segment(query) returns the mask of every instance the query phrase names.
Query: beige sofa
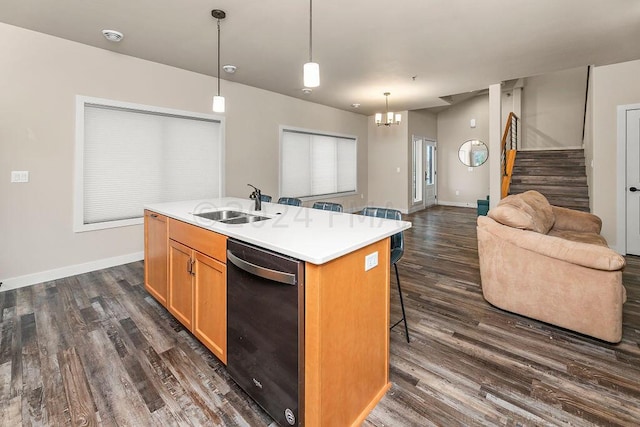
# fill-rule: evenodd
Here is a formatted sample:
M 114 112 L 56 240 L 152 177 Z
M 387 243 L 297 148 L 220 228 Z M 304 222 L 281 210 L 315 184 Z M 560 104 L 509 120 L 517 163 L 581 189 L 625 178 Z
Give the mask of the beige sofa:
M 478 217 L 477 223 L 478 245 L 483 297 L 496 307 L 614 343 L 622 339 L 622 307 L 627 298 L 622 282 L 622 271 L 625 265 L 625 259 L 609 248 L 605 239 L 600 235 L 601 221 L 596 215 L 550 205 L 543 195 L 535 191 L 529 191 L 525 193 L 506 197 L 485 216 Z

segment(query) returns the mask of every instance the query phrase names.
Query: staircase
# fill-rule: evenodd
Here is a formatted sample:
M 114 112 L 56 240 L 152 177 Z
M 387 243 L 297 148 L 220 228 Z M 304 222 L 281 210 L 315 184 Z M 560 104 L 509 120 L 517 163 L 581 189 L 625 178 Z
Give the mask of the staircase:
M 589 203 L 587 182 L 584 153 L 582 149 L 527 151 L 519 150 L 516 156 L 509 194 L 515 194 L 522 193 L 528 190 L 536 190 L 545 195 L 550 204 L 583 211 L 589 212 Z

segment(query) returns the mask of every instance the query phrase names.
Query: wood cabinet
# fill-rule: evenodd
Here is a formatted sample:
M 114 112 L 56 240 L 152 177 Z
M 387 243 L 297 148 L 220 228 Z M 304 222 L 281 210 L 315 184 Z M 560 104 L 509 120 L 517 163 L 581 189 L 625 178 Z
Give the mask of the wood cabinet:
M 193 327 L 192 331 L 197 338 L 224 363 L 227 364 L 227 317 L 226 308 L 227 304 L 226 265 L 198 252 L 194 253 L 195 261 L 194 268 L 195 272 L 194 281 L 194 300 Z
M 226 365 L 227 360 L 226 339 L 226 237 L 177 220 L 169 219 L 169 285 L 167 305 L 168 310 L 186 327 L 213 353 Z
M 304 409 L 303 422 L 306 426 L 345 425 L 360 425 L 390 387 L 389 376 L 389 308 L 390 246 L 389 237 L 320 265 L 306 263 L 304 304 L 300 307 L 304 328 L 304 344 L 301 350 L 304 381 L 301 404 Z M 145 214 L 145 284 L 150 293 L 160 301 L 164 291 L 167 309 L 183 324 L 214 354 L 226 365 L 227 361 L 227 335 L 226 236 L 175 219 Z M 368 270 L 364 270 L 365 258 L 374 252 L 378 252 L 378 267 Z M 165 288 L 161 286 L 164 277 Z
M 145 251 L 145 276 L 144 280 L 145 288 L 154 298 L 164 306 L 166 306 L 167 300 L 168 278 L 168 221 L 167 217 L 145 210 L 144 221 L 145 237 L 144 241 Z
M 169 291 L 167 309 L 186 327 L 190 330 L 192 329 L 193 307 L 193 264 L 192 249 L 173 240 L 169 240 L 169 272 Z

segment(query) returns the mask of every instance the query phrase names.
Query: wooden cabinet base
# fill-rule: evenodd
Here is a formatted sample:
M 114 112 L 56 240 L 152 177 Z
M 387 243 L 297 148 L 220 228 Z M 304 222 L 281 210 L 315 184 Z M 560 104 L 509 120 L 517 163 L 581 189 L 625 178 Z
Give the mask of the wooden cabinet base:
M 390 271 L 388 238 L 322 265 L 306 264 L 305 325 L 305 426 L 344 426 L 359 425 L 390 387 L 388 374 L 389 358 L 389 284 Z M 364 271 L 365 256 L 378 251 L 379 265 L 368 271 Z
M 145 249 L 145 289 L 161 304 L 165 307 L 167 302 L 168 282 L 168 224 L 167 217 L 149 211 L 145 211 L 144 221 L 145 235 L 144 243 Z

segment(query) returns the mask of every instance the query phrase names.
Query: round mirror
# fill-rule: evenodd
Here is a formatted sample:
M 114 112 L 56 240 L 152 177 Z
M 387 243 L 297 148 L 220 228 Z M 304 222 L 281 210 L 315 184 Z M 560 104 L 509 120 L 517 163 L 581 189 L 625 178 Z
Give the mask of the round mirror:
M 461 144 L 458 155 L 460 161 L 467 166 L 474 167 L 480 166 L 485 163 L 488 157 L 488 148 L 481 140 L 469 140 Z

